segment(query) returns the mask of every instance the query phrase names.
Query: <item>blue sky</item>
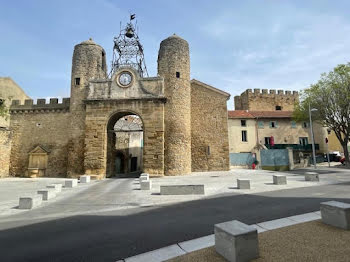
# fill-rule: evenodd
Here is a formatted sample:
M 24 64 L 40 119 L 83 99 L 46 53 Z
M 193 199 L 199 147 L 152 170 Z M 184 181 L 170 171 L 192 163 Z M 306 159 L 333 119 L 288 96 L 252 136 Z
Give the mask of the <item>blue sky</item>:
M 130 1 L 109 0 L 81 1 L 15 1 L 0 0 L 0 76 L 11 76 L 32 98 L 49 97 L 69 97 L 70 85 L 71 62 L 74 45 L 91 37 L 106 50 L 108 65 L 112 58 L 113 37 L 119 34 L 120 20 L 124 23 L 128 21 L 130 13 L 136 13 L 139 29 L 139 36 L 144 47 L 147 67 L 151 77 L 157 74 L 157 54 L 161 40 L 175 33 L 187 40 L 190 44 L 191 60 L 191 77 L 229 92 L 233 96 L 239 94 L 248 88 L 298 90 L 306 88 L 318 80 L 321 73 L 329 71 L 338 64 L 350 62 L 350 1 L 267 1 L 260 0 L 244 1 L 202 1 L 188 0 L 168 1 L 164 0 Z M 232 98 L 229 103 L 229 109 L 233 108 Z

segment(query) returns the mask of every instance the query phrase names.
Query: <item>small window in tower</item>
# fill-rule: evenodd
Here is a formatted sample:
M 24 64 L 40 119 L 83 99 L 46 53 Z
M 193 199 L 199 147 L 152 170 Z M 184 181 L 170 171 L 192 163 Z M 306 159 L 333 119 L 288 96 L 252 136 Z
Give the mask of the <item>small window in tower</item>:
M 176 78 L 180 78 L 180 72 L 176 72 Z
M 80 78 L 75 78 L 75 85 L 80 85 Z
M 274 107 L 277 109 L 275 110 L 279 110 L 279 111 L 283 109 L 281 108 L 283 107 L 279 106 Z
M 242 127 L 246 127 L 246 120 L 241 120 L 241 125 Z

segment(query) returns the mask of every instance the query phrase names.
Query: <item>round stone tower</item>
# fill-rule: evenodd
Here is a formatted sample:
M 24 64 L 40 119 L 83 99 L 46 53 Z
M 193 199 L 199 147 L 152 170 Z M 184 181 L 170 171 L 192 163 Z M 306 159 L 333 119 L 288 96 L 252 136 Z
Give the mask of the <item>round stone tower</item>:
M 84 174 L 84 151 L 85 129 L 85 105 L 83 101 L 86 97 L 90 80 L 97 79 L 103 79 L 107 77 L 106 57 L 104 49 L 98 45 L 90 38 L 90 39 L 79 44 L 74 47 L 74 51 L 72 61 L 71 88 L 70 106 L 71 120 L 71 141 L 69 146 L 68 163 L 67 169 L 69 177 L 75 177 Z
M 90 38 L 90 39 L 79 44 L 74 47 L 74 50 L 72 62 L 71 87 L 71 99 L 70 103 L 71 107 L 71 111 L 74 110 L 79 110 L 83 105 L 82 101 L 85 97 L 89 81 L 93 79 L 101 79 L 106 78 L 107 75 L 106 58 L 104 49 L 98 45 Z
M 191 96 L 190 73 L 190 64 L 189 45 L 184 39 L 174 34 L 161 42 L 158 57 L 158 74 L 164 78 L 164 93 L 167 100 L 165 107 L 165 135 L 164 133 L 165 141 L 165 175 L 183 175 L 191 173 Z

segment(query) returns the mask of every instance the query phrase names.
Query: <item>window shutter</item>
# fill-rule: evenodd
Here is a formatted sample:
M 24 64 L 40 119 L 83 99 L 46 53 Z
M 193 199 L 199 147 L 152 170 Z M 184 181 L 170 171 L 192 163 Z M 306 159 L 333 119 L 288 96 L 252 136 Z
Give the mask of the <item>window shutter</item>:
M 279 127 L 278 126 L 278 122 L 276 120 L 275 122 L 275 128 Z

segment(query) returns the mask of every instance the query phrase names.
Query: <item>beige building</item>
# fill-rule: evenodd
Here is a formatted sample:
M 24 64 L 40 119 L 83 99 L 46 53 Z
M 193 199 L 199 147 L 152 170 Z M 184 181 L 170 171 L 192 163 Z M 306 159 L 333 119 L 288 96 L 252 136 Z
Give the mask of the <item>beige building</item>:
M 275 148 L 282 149 L 289 147 L 306 152 L 311 152 L 312 149 L 311 144 L 312 142 L 309 122 L 295 122 L 292 118 L 295 103 L 298 103 L 299 99 L 298 92 L 294 91 L 272 90 L 248 89 L 239 96 L 234 97 L 236 111 L 228 111 L 229 139 L 230 153 L 254 152 L 258 148 L 270 148 L 273 143 Z M 327 151 L 327 146 L 325 142 L 327 135 L 327 129 L 314 122 L 313 127 L 316 149 L 317 153 L 323 153 Z
M 292 112 L 288 111 L 254 111 L 236 110 L 228 112 L 229 140 L 230 152 L 234 153 L 253 152 L 255 147 L 256 149 L 258 144 L 262 147 L 270 148 L 272 143 L 274 144 L 274 148 L 285 149 L 283 148 L 292 147 L 306 151 L 311 151 L 311 140 L 309 124 L 307 122 L 297 123 L 292 120 Z M 318 152 L 323 152 L 324 144 L 322 140 L 324 137 L 315 136 L 316 148 Z
M 107 73 L 105 50 L 91 39 L 76 45 L 73 52 L 71 82 L 71 96 L 59 102 L 57 98 L 52 98 L 48 104 L 43 98 L 36 101 L 26 99 L 24 103 L 17 100 L 12 100 L 10 126 L 13 134 L 10 158 L 10 173 L 14 176 L 41 174 L 47 176 L 76 177 L 84 174 L 95 175 L 100 178 L 118 175 L 118 149 L 116 124 L 121 119 L 131 115 L 139 118 L 142 123 L 142 156 L 138 157 L 140 171 L 148 173 L 152 176 L 173 175 L 184 175 L 196 171 L 229 170 L 229 155 L 227 121 L 227 102 L 229 94 L 197 80 L 190 80 L 190 70 L 189 43 L 175 34 L 160 43 L 158 59 L 158 75 L 150 78 L 142 64 L 143 50 L 130 21 L 120 38 L 114 40 L 114 51 L 117 55 L 113 61 L 111 73 Z M 131 60 L 123 60 L 122 55 L 129 50 L 139 55 L 134 64 Z M 139 147 L 132 142 L 128 142 L 128 156 L 139 155 L 131 147 Z M 128 50 L 120 51 L 128 46 Z

